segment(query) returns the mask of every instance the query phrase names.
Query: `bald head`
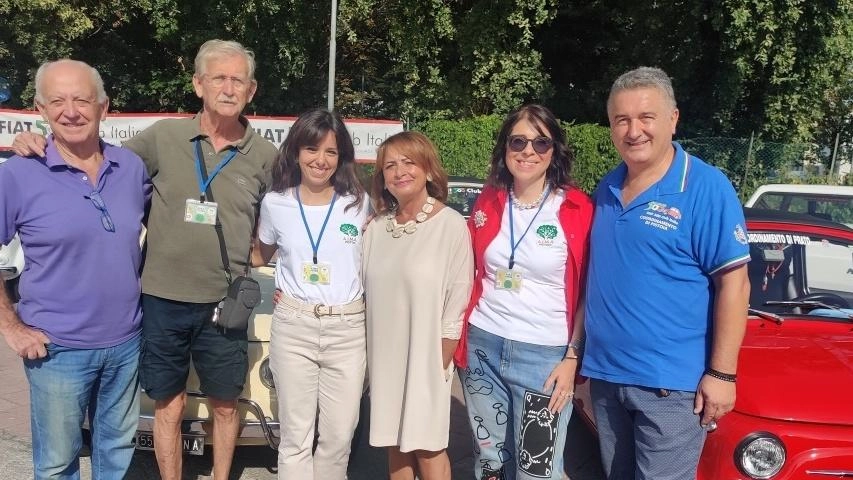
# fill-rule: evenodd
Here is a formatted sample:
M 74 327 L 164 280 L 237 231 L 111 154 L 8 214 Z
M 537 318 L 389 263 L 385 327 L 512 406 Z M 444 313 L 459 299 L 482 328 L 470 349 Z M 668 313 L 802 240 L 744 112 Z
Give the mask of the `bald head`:
M 89 78 L 96 95 L 96 100 L 99 104 L 103 104 L 107 99 L 102 78 L 98 71 L 86 63 L 81 61 L 66 59 L 62 59 L 43 63 L 36 72 L 35 81 L 35 101 L 42 104 L 45 103 L 44 81 L 46 77 L 55 74 L 77 70 L 86 72 Z

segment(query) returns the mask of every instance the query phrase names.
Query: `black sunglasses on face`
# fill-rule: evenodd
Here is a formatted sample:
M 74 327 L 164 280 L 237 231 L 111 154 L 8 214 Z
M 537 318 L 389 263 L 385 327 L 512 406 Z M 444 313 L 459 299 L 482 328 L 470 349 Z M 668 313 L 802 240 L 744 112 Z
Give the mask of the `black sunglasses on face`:
M 520 152 L 524 150 L 528 143 L 531 143 L 534 151 L 539 154 L 544 154 L 552 148 L 554 142 L 551 138 L 540 136 L 533 139 L 529 139 L 522 135 L 515 135 L 508 137 L 507 145 L 511 151 Z

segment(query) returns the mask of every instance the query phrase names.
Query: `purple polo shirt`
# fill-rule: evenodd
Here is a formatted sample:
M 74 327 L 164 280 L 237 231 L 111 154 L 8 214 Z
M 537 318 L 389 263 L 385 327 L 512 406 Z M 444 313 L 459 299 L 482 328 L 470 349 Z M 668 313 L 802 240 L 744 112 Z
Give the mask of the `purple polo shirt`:
M 68 165 L 58 153 L 51 136 L 48 140 L 45 157 L 36 159 L 14 156 L 0 166 L 0 243 L 7 243 L 17 231 L 20 235 L 27 267 L 20 277 L 18 313 L 24 323 L 43 331 L 55 344 L 75 348 L 103 348 L 121 344 L 139 333 L 141 320 L 140 297 L 140 278 L 141 254 L 139 242 L 144 211 L 151 194 L 151 183 L 142 160 L 128 149 L 101 143 L 105 159 L 98 173 L 97 187 L 93 187 L 85 173 Z M 115 227 L 115 232 L 106 231 L 100 213 L 88 196 L 98 188 Z

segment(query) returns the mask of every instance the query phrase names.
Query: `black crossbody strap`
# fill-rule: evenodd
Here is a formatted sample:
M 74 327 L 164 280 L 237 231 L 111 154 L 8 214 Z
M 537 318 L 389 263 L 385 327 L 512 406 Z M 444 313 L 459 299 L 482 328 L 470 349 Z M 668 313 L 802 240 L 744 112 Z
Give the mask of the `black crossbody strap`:
M 232 284 L 233 280 L 224 237 L 222 225 L 220 221 L 219 213 L 217 212 L 214 228 L 218 236 L 221 258 L 223 265 L 227 282 L 229 286 Z M 202 175 L 202 181 L 207 182 L 208 173 L 202 150 L 201 141 L 195 140 L 196 152 L 196 157 L 199 164 Z M 207 187 L 205 197 L 212 202 L 215 202 L 212 192 L 212 182 Z M 251 242 L 250 249 L 244 274 L 249 277 L 249 266 L 251 262 Z

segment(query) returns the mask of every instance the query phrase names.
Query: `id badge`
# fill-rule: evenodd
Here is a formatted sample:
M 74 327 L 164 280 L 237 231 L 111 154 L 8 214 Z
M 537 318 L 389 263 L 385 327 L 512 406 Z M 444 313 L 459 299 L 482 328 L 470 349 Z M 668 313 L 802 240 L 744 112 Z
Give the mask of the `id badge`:
M 312 262 L 304 262 L 302 268 L 302 279 L 303 283 L 315 285 L 328 285 L 330 282 L 330 265 L 326 263 L 321 263 L 315 264 Z
M 523 274 L 519 271 L 507 269 L 497 269 L 496 276 L 495 287 L 499 290 L 509 290 L 519 292 L 522 287 Z
M 194 199 L 187 199 L 185 209 L 185 222 L 202 224 L 215 225 L 217 216 L 218 203 L 212 202 L 204 202 Z

